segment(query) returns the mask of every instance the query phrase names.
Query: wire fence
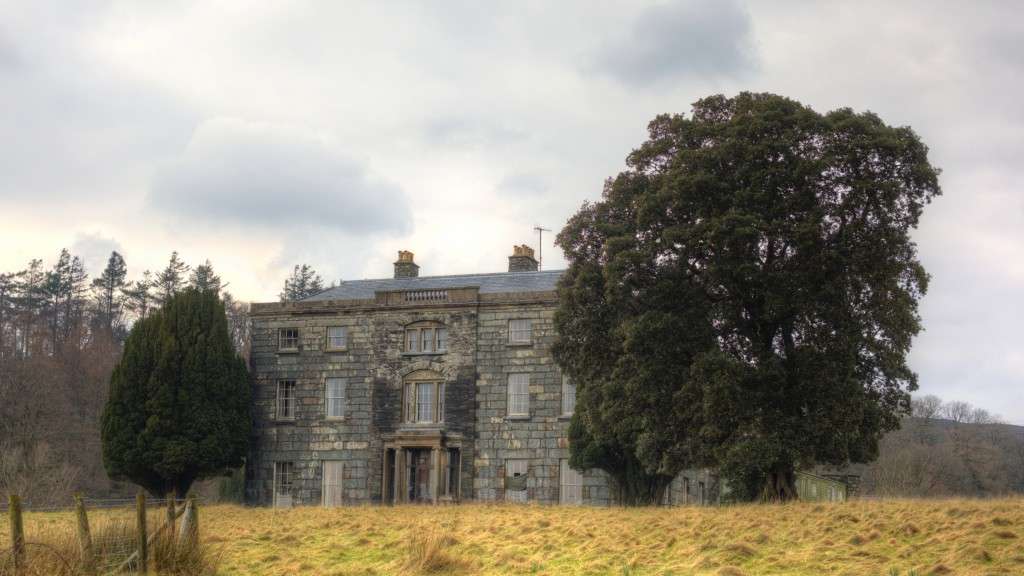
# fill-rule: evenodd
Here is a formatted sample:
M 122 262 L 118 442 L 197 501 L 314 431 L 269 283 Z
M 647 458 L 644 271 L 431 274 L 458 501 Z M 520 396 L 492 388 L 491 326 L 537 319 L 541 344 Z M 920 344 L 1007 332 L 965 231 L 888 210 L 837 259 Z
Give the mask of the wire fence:
M 116 509 L 126 507 L 135 507 L 136 498 L 94 498 L 84 497 L 83 501 L 89 509 L 103 510 Z M 30 502 L 23 502 L 21 506 L 24 512 L 68 512 L 74 510 L 75 504 L 72 499 L 65 503 L 51 503 L 35 505 Z M 147 498 L 147 505 L 153 507 L 166 507 L 168 499 Z M 7 514 L 9 510 L 8 504 L 5 500 L 0 506 L 0 514 Z M 182 498 L 178 498 L 174 501 L 180 506 L 186 501 Z M 198 504 L 205 504 L 204 500 L 198 497 L 194 497 Z

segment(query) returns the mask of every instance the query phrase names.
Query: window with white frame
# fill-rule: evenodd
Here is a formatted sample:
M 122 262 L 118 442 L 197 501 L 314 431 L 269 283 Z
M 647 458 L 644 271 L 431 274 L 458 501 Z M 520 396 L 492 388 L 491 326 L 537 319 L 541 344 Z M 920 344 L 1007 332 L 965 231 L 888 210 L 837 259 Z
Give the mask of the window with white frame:
M 570 380 L 568 376 L 563 375 L 562 382 L 561 405 L 562 416 L 569 416 L 574 413 L 576 404 L 576 384 Z
M 510 319 L 508 327 L 508 343 L 513 344 L 529 344 L 532 340 L 532 320 L 528 319 Z
M 529 374 L 523 373 L 508 374 L 508 405 L 507 414 L 510 416 L 529 416 Z
M 290 328 L 280 328 L 278 333 L 279 339 L 279 350 L 297 350 L 299 345 L 299 329 L 294 327 Z
M 329 350 L 344 350 L 347 346 L 347 327 L 342 326 L 327 327 L 326 340 L 326 348 Z
M 326 410 L 326 417 L 332 419 L 342 419 L 345 417 L 346 395 L 346 380 L 343 378 L 333 377 L 325 378 Z
M 294 475 L 294 463 L 289 461 L 280 461 L 275 463 L 274 471 L 273 502 L 273 507 L 290 508 L 293 503 Z
M 322 463 L 322 502 L 324 507 L 334 507 L 342 505 L 343 501 L 343 462 L 339 460 L 324 460 Z
M 295 396 L 296 382 L 293 380 L 283 380 L 278 381 L 276 401 L 276 418 L 279 420 L 293 420 L 296 415 L 296 400 Z
M 433 380 L 423 380 L 418 379 L 405 382 L 404 386 L 403 421 L 411 423 L 423 423 L 442 422 L 444 418 L 444 401 L 445 387 L 444 382 Z
M 559 498 L 561 504 L 582 504 L 582 474 L 570 467 L 568 459 L 560 459 L 560 487 Z
M 435 322 L 418 322 L 405 328 L 404 352 L 408 354 L 439 354 L 447 352 L 448 346 L 448 333 L 447 328 Z
M 705 504 L 706 494 L 705 487 L 705 483 L 701 481 L 702 482 L 698 482 L 698 486 L 697 503 L 702 506 Z

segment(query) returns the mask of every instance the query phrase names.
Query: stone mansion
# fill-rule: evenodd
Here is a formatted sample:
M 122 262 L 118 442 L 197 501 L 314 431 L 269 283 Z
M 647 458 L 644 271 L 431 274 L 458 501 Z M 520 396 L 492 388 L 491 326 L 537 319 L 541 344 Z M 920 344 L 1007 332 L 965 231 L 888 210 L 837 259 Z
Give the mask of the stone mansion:
M 253 304 L 251 366 L 254 376 L 254 435 L 246 475 L 246 497 L 252 503 L 277 506 L 423 502 L 498 501 L 607 505 L 615 501 L 615 493 L 602 471 L 577 472 L 569 467 L 567 429 L 575 404 L 575 385 L 561 374 L 550 353 L 560 271 L 540 271 L 532 249 L 516 245 L 504 273 L 421 277 L 412 252 L 400 251 L 393 278 L 346 282 L 298 302 Z M 665 499 L 672 504 L 709 503 L 717 491 L 708 472 L 690 471 L 675 479 Z

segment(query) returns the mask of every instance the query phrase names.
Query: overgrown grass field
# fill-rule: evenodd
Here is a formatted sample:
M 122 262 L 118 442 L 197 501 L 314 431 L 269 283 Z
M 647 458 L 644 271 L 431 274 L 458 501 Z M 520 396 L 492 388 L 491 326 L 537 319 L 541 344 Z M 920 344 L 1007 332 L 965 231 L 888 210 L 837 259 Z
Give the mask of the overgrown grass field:
M 1024 499 L 990 500 L 894 501 L 859 501 L 831 504 L 750 505 L 716 508 L 683 508 L 611 509 L 498 505 L 367 507 L 327 509 L 305 508 L 284 511 L 208 505 L 200 511 L 201 538 L 211 547 L 220 574 L 310 574 L 314 575 L 413 574 L 607 574 L 708 575 L 731 576 L 771 574 L 802 575 L 826 574 L 899 576 L 941 574 L 975 575 L 1024 574 Z M 26 514 L 27 540 L 32 541 L 34 526 L 52 531 L 55 524 L 73 522 L 70 514 Z M 0 532 L 7 543 L 6 525 Z

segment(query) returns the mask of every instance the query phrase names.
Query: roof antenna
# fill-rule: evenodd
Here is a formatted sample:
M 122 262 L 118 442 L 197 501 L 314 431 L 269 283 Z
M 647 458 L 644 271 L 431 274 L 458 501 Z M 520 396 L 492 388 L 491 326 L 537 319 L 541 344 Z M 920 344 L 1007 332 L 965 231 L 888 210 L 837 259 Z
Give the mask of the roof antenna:
M 534 230 L 538 233 L 538 271 L 542 270 L 543 256 L 543 232 L 549 232 L 552 230 L 544 228 L 540 226 L 534 226 Z

